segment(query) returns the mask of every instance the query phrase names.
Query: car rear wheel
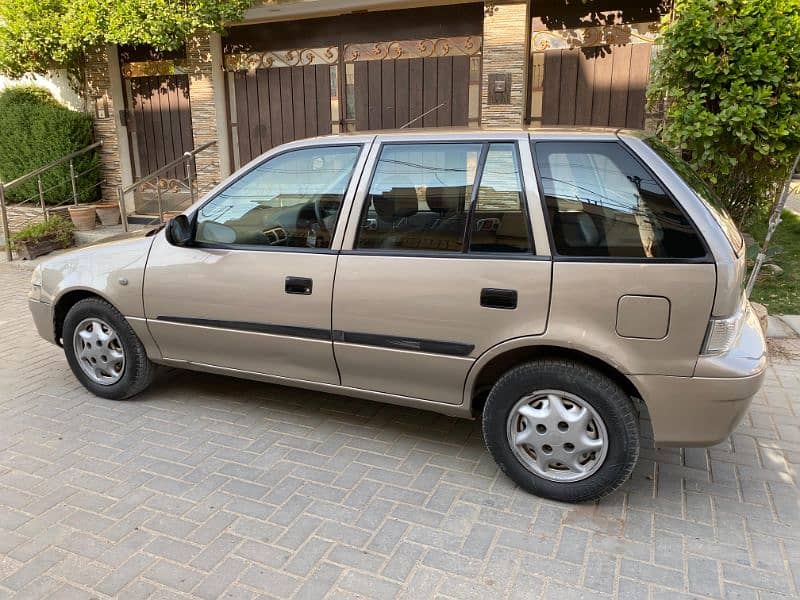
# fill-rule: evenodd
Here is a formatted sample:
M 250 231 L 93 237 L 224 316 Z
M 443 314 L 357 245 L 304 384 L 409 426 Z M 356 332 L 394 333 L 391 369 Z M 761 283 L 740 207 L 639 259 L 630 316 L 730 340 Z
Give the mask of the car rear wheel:
M 483 431 L 487 447 L 500 468 L 523 489 L 542 497 L 568 502 L 579 502 L 596 500 L 614 491 L 629 477 L 637 461 L 640 445 L 636 411 L 630 398 L 616 383 L 601 373 L 579 362 L 566 360 L 541 360 L 520 365 L 503 375 L 490 391 L 483 413 Z
M 75 376 L 89 391 L 100 397 L 117 400 L 127 399 L 143 391 L 152 381 L 154 367 L 147 357 L 144 347 L 125 318 L 110 304 L 98 298 L 89 298 L 77 302 L 68 312 L 65 318 L 62 335 L 64 351 L 68 362 Z

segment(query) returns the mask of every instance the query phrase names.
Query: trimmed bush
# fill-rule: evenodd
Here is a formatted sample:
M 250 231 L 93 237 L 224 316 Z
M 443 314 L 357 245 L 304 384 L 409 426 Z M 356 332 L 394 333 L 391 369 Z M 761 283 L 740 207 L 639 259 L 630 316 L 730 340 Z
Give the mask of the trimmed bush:
M 58 103 L 48 91 L 35 86 L 13 86 L 0 93 L 0 179 L 8 182 L 93 143 L 92 120 L 90 116 L 83 113 L 72 111 Z M 74 159 L 75 174 L 81 174 L 78 178 L 78 195 L 81 202 L 95 201 L 99 193 L 99 158 L 96 152 L 90 152 Z M 47 204 L 57 204 L 73 199 L 68 162 L 41 175 Z M 11 201 L 21 201 L 31 198 L 38 202 L 38 182 L 34 179 L 7 191 L 6 198 Z

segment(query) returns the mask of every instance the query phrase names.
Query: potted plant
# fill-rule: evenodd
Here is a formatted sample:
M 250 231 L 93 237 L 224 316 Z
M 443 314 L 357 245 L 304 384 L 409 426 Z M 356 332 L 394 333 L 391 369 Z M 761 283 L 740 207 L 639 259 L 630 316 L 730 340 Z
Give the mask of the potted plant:
M 22 259 L 30 260 L 58 249 L 66 248 L 72 245 L 74 225 L 69 221 L 59 216 L 52 216 L 43 221 L 30 224 L 10 237 L 12 247 Z
M 96 216 L 97 218 L 96 210 L 94 205 L 76 205 L 67 207 L 69 214 L 75 229 L 80 231 L 91 230 L 95 228 Z
M 119 224 L 121 214 L 119 204 L 116 202 L 102 202 L 94 205 L 95 207 L 96 213 L 102 225 L 107 226 Z

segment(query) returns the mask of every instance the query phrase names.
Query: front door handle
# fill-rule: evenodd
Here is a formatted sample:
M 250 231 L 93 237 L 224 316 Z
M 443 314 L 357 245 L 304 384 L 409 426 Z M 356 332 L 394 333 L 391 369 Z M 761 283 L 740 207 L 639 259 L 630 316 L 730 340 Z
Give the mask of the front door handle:
M 289 294 L 309 295 L 312 293 L 313 281 L 311 278 L 287 276 L 285 280 L 285 292 Z
M 503 309 L 517 309 L 517 299 L 518 295 L 516 290 L 509 289 L 483 288 L 480 295 L 480 305 L 484 307 Z

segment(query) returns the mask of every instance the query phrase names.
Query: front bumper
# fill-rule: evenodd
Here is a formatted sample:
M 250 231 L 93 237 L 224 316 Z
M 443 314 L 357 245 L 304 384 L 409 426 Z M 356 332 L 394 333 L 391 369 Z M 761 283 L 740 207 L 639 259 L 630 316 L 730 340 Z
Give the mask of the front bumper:
M 31 313 L 37 330 L 40 336 L 51 343 L 57 343 L 54 337 L 54 324 L 52 308 L 50 304 L 29 298 L 29 308 Z
M 754 312 L 748 303 L 743 325 L 731 350 L 717 356 L 701 356 L 697 363 L 693 377 L 646 375 L 631 377 L 641 394 L 650 415 L 656 446 L 710 446 L 724 441 L 737 426 L 747 412 L 752 398 L 761 387 L 767 363 L 767 349 L 763 331 Z

